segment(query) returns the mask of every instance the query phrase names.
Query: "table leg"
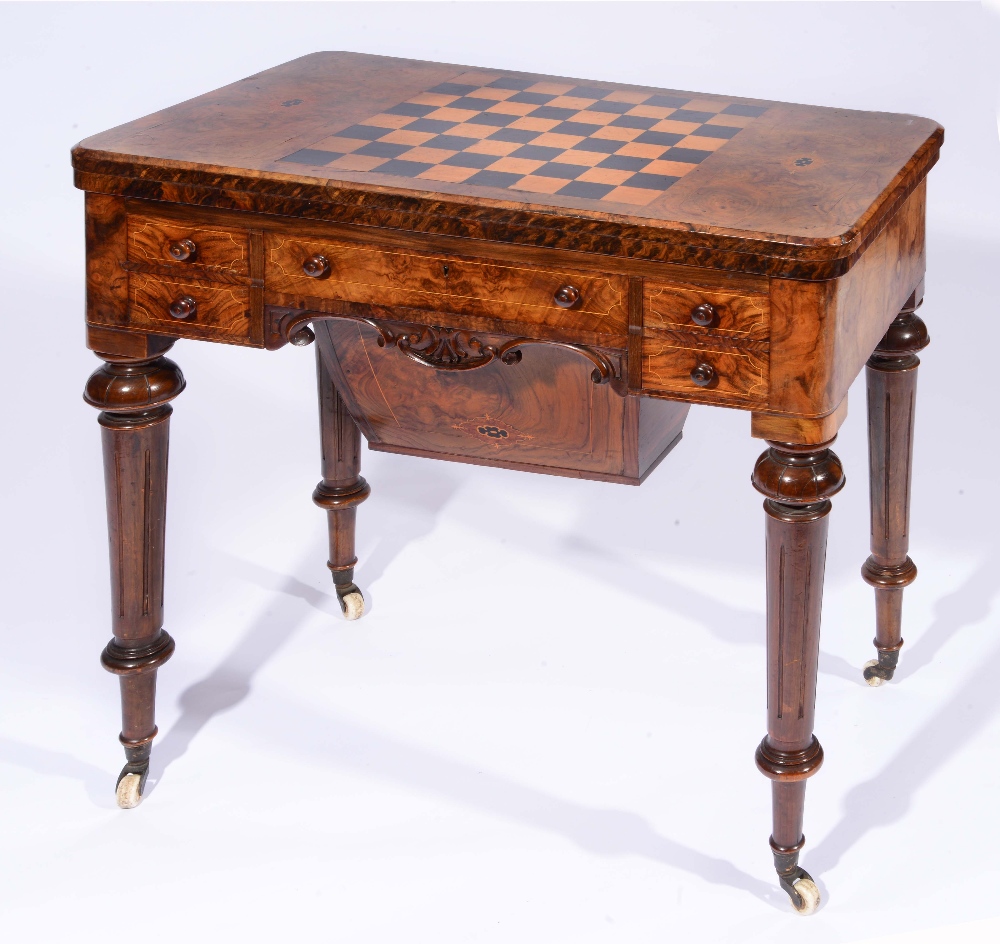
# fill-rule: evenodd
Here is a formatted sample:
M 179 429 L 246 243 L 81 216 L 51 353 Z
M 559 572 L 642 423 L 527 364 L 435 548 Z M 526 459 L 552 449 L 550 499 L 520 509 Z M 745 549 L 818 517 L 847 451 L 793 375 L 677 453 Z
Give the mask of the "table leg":
M 824 753 L 813 733 L 821 612 L 830 498 L 845 484 L 839 458 L 828 448 L 832 441 L 817 445 L 769 444 L 770 448 L 757 460 L 752 484 L 767 497 L 763 505 L 766 515 L 768 732 L 755 753 L 757 766 L 772 782 L 773 830 L 770 842 L 779 879 L 797 912 L 811 914 L 819 904 L 819 893 L 809 874 L 797 865 L 799 853 L 805 842 L 802 830 L 806 779 L 819 770 Z
M 324 359 L 323 344 L 318 343 L 316 349 L 323 478 L 314 491 L 313 501 L 327 511 L 329 536 L 329 566 L 340 605 L 346 618 L 352 620 L 360 618 L 364 607 L 364 597 L 354 582 L 356 507 L 370 495 L 370 486 L 359 473 L 360 463 L 361 435 L 333 382 Z
M 102 355 L 107 362 L 90 376 L 84 396 L 88 403 L 102 410 L 98 418 L 102 431 L 111 569 L 113 637 L 100 657 L 105 668 L 119 676 L 122 708 L 121 740 L 127 760 L 116 785 L 117 803 L 124 809 L 139 805 L 148 773 L 151 744 L 157 732 L 154 719 L 156 671 L 174 652 L 174 640 L 162 629 L 166 488 L 170 401 L 184 389 L 184 379 L 177 365 L 165 357 L 141 359 Z
M 917 302 L 915 294 L 892 323 L 867 363 L 871 528 L 871 555 L 862 567 L 863 579 L 876 590 L 876 632 L 874 643 L 879 657 L 866 663 L 863 676 L 870 685 L 877 686 L 893 677 L 902 645 L 901 626 L 903 589 L 914 581 L 918 570 L 908 555 L 911 466 L 917 378 L 919 359 L 915 354 L 929 344 L 926 327 L 915 311 Z

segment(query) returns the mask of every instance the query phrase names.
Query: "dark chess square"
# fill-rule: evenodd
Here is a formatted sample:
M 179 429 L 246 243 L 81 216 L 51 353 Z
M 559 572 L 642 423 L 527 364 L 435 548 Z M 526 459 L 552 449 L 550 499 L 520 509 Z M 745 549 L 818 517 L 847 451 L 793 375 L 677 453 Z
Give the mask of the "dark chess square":
M 481 79 L 443 83 L 280 159 L 283 163 L 386 176 L 432 182 L 455 183 L 536 194 L 555 194 L 605 203 L 647 206 L 765 112 L 766 108 L 704 97 L 692 98 L 650 90 L 606 89 L 503 75 L 485 85 Z

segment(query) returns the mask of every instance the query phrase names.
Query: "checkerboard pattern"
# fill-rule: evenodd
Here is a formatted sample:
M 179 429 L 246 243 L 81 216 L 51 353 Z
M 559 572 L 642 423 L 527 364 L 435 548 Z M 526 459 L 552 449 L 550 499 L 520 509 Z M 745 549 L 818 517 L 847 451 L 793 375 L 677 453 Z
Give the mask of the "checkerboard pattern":
M 641 206 L 649 204 L 766 111 L 766 107 L 732 103 L 712 98 L 692 98 L 655 90 L 625 91 L 515 77 L 500 77 L 484 85 L 479 75 L 465 84 L 462 75 L 280 159 L 286 163 L 357 172 L 372 172 L 423 181 L 436 181 Z

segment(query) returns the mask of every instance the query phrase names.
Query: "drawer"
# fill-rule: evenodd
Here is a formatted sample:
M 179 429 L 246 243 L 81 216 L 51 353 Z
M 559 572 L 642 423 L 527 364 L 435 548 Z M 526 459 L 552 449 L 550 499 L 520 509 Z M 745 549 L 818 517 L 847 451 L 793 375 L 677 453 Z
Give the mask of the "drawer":
M 722 347 L 704 343 L 696 336 L 652 336 L 644 337 L 642 345 L 642 387 L 644 391 L 676 394 L 706 402 L 736 402 L 759 406 L 768 400 L 769 358 L 765 345 L 743 346 L 733 344 Z M 695 378 L 708 382 L 699 384 Z
M 627 333 L 628 280 L 624 277 L 599 275 L 561 268 L 496 263 L 329 241 L 266 236 L 265 287 L 268 302 L 281 303 L 288 300 L 273 296 L 311 297 L 375 305 L 490 317 L 510 321 L 558 326 L 614 336 L 623 340 Z M 562 304 L 556 299 L 562 289 Z M 315 274 L 307 276 L 304 266 Z
M 127 255 L 129 262 L 174 267 L 179 271 L 186 270 L 197 278 L 199 274 L 210 278 L 213 272 L 223 272 L 237 276 L 248 277 L 248 239 L 245 231 L 187 224 L 140 216 L 129 216 L 127 225 L 128 235 Z
M 322 357 L 345 404 L 366 436 L 371 449 L 590 479 L 636 483 L 678 441 L 688 409 L 687 404 L 620 395 L 610 384 L 593 383 L 593 363 L 571 347 L 553 344 L 525 344 L 520 358 L 507 363 L 499 360 L 468 370 L 429 369 L 393 344 L 380 345 L 380 334 L 369 326 L 336 319 L 321 326 Z M 414 326 L 413 347 L 433 356 L 447 349 L 475 353 L 471 332 Z M 474 337 L 483 344 L 499 348 L 515 339 L 508 335 L 476 331 Z
M 129 282 L 129 323 L 180 337 L 193 337 L 247 344 L 251 342 L 249 290 L 241 286 L 213 285 L 130 273 Z
M 737 292 L 704 289 L 697 286 L 648 280 L 644 284 L 644 325 L 654 329 L 680 330 L 710 336 L 765 340 L 769 337 L 769 299 L 767 293 Z

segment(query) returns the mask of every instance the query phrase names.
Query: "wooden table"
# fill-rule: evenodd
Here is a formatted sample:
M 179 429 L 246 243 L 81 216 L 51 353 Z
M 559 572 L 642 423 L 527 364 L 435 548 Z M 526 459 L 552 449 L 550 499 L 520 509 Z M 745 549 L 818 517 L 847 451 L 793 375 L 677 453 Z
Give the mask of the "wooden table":
M 751 435 L 768 441 L 751 480 L 765 498 L 767 597 L 767 734 L 756 751 L 756 765 L 773 783 L 772 853 L 781 885 L 802 914 L 816 910 L 817 886 L 800 866 L 805 783 L 824 759 L 813 725 L 829 499 L 845 484 L 841 463 L 830 447 L 847 411 L 847 388 L 867 364 L 872 552 L 861 573 L 876 592 L 876 658 L 863 671 L 872 685 L 892 678 L 901 645 L 901 594 L 917 572 L 906 553 L 917 353 L 929 340 L 919 316 L 924 274 L 925 177 L 937 159 L 944 131 L 932 121 L 911 116 L 841 110 L 344 53 L 316 53 L 88 139 L 73 150 L 76 186 L 86 191 L 87 343 L 104 362 L 88 381 L 85 398 L 101 411 L 111 555 L 113 637 L 101 659 L 120 678 L 126 763 L 116 787 L 119 806 L 140 801 L 154 738 L 155 673 L 175 647 L 161 623 L 169 404 L 185 387 L 180 369 L 163 355 L 179 337 L 269 349 L 316 342 L 323 476 L 312 497 L 328 515 L 332 580 L 347 618 L 360 617 L 364 598 L 354 582 L 356 508 L 371 492 L 359 470 L 361 435 L 371 449 L 638 485 L 679 440 L 690 402 L 748 411 Z

